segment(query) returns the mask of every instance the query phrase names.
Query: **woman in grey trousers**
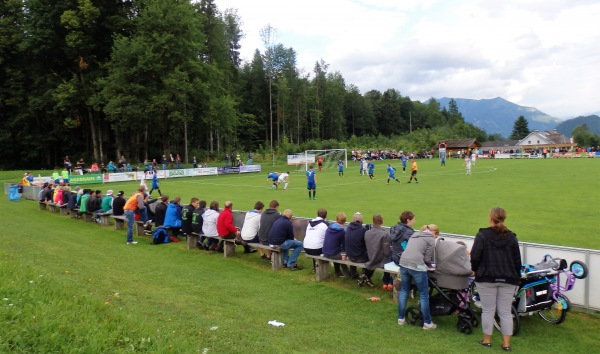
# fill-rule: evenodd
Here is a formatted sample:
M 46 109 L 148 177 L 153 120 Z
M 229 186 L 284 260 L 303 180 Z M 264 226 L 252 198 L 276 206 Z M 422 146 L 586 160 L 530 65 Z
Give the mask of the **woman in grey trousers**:
M 493 329 L 493 323 L 495 312 L 499 315 L 503 339 L 501 348 L 505 351 L 511 351 L 510 342 L 513 330 L 513 324 L 511 312 L 512 301 L 520 283 L 521 256 L 517 236 L 504 225 L 506 217 L 506 210 L 496 207 L 491 210 L 489 217 L 489 227 L 480 229 L 476 236 L 471 252 L 471 266 L 475 274 L 475 281 L 480 297 L 482 308 L 482 323 L 483 339 L 479 343 L 486 347 L 491 347 L 491 337 Z

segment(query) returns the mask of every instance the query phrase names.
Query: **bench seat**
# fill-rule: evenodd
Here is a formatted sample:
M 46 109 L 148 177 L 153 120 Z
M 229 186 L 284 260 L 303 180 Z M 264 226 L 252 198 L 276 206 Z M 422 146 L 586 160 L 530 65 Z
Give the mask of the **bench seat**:
M 110 215 L 110 219 L 111 217 L 115 222 L 115 230 L 119 230 L 124 228 L 125 226 L 126 221 L 126 217 L 123 215 L 116 216 L 114 215 Z
M 281 250 L 279 248 L 275 248 L 271 247 L 268 245 L 264 245 L 260 243 L 247 243 L 248 246 L 252 248 L 258 249 L 262 249 L 266 250 L 271 251 L 271 256 L 272 270 L 277 270 L 282 268 L 283 266 L 283 259 Z

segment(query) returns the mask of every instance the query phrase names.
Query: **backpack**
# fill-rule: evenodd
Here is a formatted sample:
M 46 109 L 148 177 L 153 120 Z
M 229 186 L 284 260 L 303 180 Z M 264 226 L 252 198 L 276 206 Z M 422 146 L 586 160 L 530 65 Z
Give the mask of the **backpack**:
M 166 243 L 170 242 L 168 233 L 166 229 L 162 227 L 159 227 L 153 231 L 153 244 L 159 244 Z

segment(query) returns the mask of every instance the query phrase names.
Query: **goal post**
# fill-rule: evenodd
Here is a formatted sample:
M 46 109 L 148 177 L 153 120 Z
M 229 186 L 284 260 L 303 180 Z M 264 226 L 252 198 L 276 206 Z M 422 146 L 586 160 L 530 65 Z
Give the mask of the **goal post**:
M 323 168 L 327 169 L 332 167 L 336 167 L 339 160 L 343 161 L 345 168 L 349 167 L 348 166 L 348 162 L 347 149 L 320 149 L 316 150 L 306 150 L 304 153 L 305 158 L 304 159 L 303 170 L 307 171 L 309 166 L 312 164 L 316 164 L 319 157 L 323 158 Z

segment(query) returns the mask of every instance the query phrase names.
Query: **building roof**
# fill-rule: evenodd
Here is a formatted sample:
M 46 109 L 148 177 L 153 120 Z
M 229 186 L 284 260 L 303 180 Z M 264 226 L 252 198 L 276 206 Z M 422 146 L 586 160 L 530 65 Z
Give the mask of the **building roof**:
M 499 147 L 497 148 L 506 147 L 513 147 L 518 145 L 516 144 L 520 141 L 518 140 L 510 140 L 506 141 L 489 141 L 483 142 L 481 143 L 481 147 L 489 148 L 490 147 Z
M 442 140 L 438 141 L 438 147 L 440 143 L 445 142 L 447 146 L 448 149 L 460 149 L 476 147 L 480 147 L 482 145 L 474 138 L 470 138 L 466 139 L 456 139 Z
M 569 144 L 570 140 L 563 135 L 559 133 L 555 130 L 542 132 L 538 131 L 533 131 L 524 138 L 519 141 L 517 145 L 521 146 L 525 145 L 529 146 L 536 145 L 544 145 L 565 144 Z

